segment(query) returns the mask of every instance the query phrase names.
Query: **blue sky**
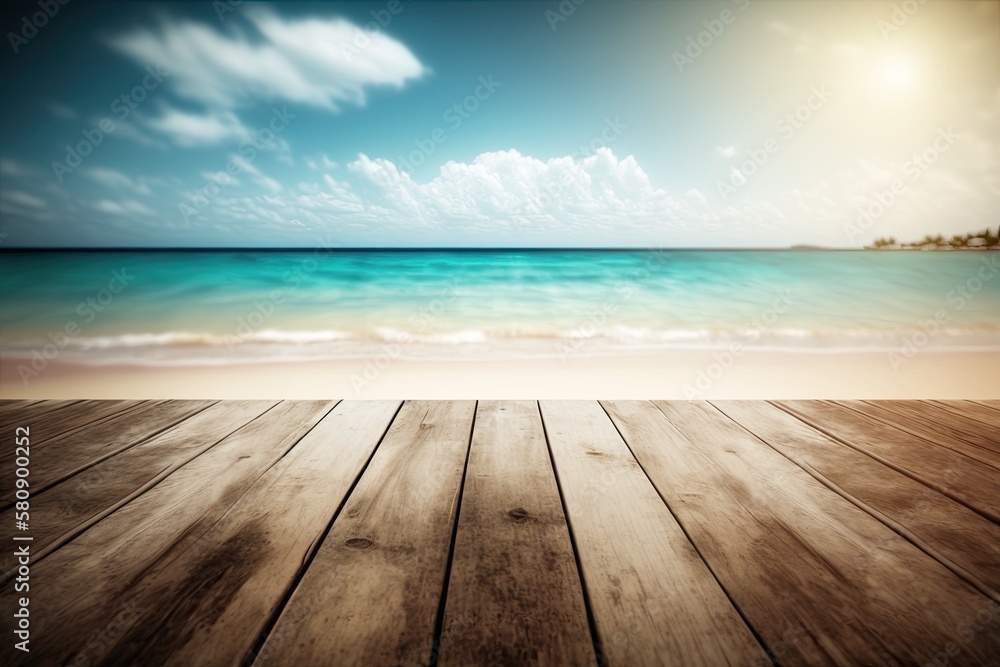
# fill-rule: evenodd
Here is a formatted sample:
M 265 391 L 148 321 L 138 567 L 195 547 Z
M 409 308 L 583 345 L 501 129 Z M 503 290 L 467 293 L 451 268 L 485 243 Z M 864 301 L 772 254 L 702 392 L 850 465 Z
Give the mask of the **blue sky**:
M 524 246 L 858 246 L 880 236 L 963 233 L 1000 223 L 1000 3 L 995 2 L 901 3 L 770 2 L 747 0 L 712 2 L 400 2 L 280 3 L 67 4 L 32 32 L 38 3 L 19 4 L 5 39 L 2 86 L 7 103 L 0 128 L 0 232 L 5 246 Z

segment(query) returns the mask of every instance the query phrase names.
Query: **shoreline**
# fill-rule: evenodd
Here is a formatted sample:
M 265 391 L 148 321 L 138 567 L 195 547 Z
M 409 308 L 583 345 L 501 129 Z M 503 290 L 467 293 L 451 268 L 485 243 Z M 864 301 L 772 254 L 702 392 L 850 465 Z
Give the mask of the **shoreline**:
M 640 355 L 576 357 L 564 360 L 438 361 L 395 359 L 379 362 L 372 358 L 205 366 L 80 365 L 54 360 L 26 384 L 17 374 L 18 359 L 0 360 L 0 398 L 5 399 L 168 399 L 315 399 L 319 398 L 378 399 L 406 397 L 412 399 L 591 399 L 595 398 L 662 399 L 1000 399 L 1000 351 L 942 351 L 927 349 L 892 365 L 887 352 L 782 352 L 747 350 L 735 357 L 718 351 L 673 351 Z

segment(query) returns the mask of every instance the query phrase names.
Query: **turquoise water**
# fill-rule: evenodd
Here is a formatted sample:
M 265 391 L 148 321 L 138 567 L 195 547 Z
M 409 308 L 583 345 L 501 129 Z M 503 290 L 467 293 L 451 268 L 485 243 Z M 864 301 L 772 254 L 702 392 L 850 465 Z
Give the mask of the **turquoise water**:
M 624 354 L 651 350 L 724 347 L 735 343 L 773 349 L 838 351 L 898 348 L 920 330 L 928 337 L 923 346 L 946 348 L 1000 348 L 1000 252 L 587 251 L 407 251 L 227 252 L 147 252 L 7 253 L 0 258 L 0 285 L 5 296 L 0 319 L 0 347 L 5 358 L 25 357 L 56 344 L 66 360 L 88 363 L 201 363 L 359 357 L 388 349 L 393 355 L 430 358 L 531 357 L 559 354 Z

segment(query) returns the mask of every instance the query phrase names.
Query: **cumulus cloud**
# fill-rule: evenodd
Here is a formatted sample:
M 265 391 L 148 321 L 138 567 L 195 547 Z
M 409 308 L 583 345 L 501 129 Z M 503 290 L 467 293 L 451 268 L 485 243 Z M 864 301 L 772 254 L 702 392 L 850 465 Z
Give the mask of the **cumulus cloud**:
M 147 182 L 142 179 L 134 179 L 125 174 L 115 170 L 97 167 L 92 167 L 83 170 L 83 174 L 90 179 L 108 188 L 119 190 L 124 190 L 147 196 L 153 194 Z
M 390 239 L 412 243 L 514 243 L 579 244 L 608 245 L 609 234 L 623 244 L 680 242 L 711 224 L 723 224 L 725 217 L 705 209 L 705 196 L 693 188 L 677 199 L 654 185 L 633 157 L 618 158 L 609 148 L 601 148 L 593 155 L 579 160 L 569 156 L 542 160 L 512 150 L 483 153 L 470 162 L 447 162 L 430 181 L 419 182 L 391 161 L 362 154 L 345 166 L 342 180 L 325 173 L 319 183 L 304 183 L 273 196 L 235 194 L 217 198 L 215 214 L 243 224 L 253 218 L 263 225 L 296 219 L 312 233 L 335 232 L 349 236 L 356 243 L 378 244 Z
M 233 112 L 210 113 L 206 114 L 190 113 L 174 109 L 167 109 L 160 117 L 144 119 L 144 123 L 152 129 L 167 136 L 180 146 L 213 145 L 229 140 L 238 141 L 248 137 L 250 132 Z
M 0 175 L 10 177 L 22 177 L 31 175 L 35 173 L 34 169 L 21 163 L 5 157 L 0 158 Z
M 586 158 L 560 157 L 542 160 L 513 150 L 483 153 L 470 162 L 447 162 L 431 180 L 419 181 L 391 161 L 362 154 L 342 168 L 339 179 L 326 172 L 315 182 L 300 183 L 277 192 L 259 188 L 227 190 L 211 202 L 211 223 L 203 233 L 231 233 L 289 244 L 311 243 L 319 238 L 335 238 L 343 245 L 382 245 L 387 243 L 453 245 L 505 245 L 660 246 L 713 245 L 710 239 L 723 232 L 729 245 L 783 245 L 801 240 L 800 227 L 807 224 L 825 237 L 814 240 L 843 245 L 844 210 L 832 207 L 830 184 L 813 191 L 792 190 L 765 202 L 748 198 L 724 207 L 717 207 L 696 187 L 674 195 L 656 186 L 632 156 L 619 158 L 607 147 Z M 245 171 L 255 179 L 253 166 Z
M 265 9 L 248 7 L 243 13 L 261 37 L 253 40 L 245 34 L 234 31 L 226 34 L 199 23 L 164 20 L 158 30 L 138 29 L 111 39 L 109 45 L 143 64 L 162 64 L 169 74 L 164 83 L 179 96 L 212 108 L 233 109 L 264 100 L 281 101 L 336 110 L 345 103 L 364 105 L 366 87 L 381 85 L 400 87 L 408 80 L 422 75 L 426 69 L 403 44 L 382 33 L 368 34 L 347 20 L 332 18 L 285 19 Z
M 35 196 L 19 190 L 2 190 L 2 198 L 5 203 L 17 206 L 36 209 L 41 208 L 45 208 L 47 205 L 45 201 Z
M 687 191 L 684 195 L 693 201 L 697 202 L 703 206 L 709 204 L 706 198 L 699 190 L 692 188 Z
M 610 149 L 601 148 L 593 155 L 581 160 L 565 157 L 543 161 L 512 150 L 481 154 L 470 163 L 449 162 L 442 166 L 438 176 L 426 183 L 418 183 L 389 160 L 370 158 L 363 154 L 347 166 L 349 171 L 358 177 L 365 200 L 387 211 L 428 220 L 441 219 L 482 220 L 518 216 L 566 221 L 647 217 L 678 208 L 679 204 L 663 191 L 652 186 L 648 177 L 632 156 L 619 160 Z
M 96 212 L 117 215 L 154 215 L 153 211 L 138 201 L 132 200 L 115 201 L 104 199 L 92 203 L 91 206 Z

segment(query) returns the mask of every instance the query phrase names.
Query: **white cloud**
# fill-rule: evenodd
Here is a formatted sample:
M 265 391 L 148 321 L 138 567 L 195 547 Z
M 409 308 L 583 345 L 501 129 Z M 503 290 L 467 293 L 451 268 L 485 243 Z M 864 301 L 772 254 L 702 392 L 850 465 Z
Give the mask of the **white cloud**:
M 239 230 L 244 234 L 275 235 L 287 244 L 331 236 L 343 244 L 374 245 L 389 243 L 450 245 L 679 245 L 711 245 L 724 230 L 726 245 L 782 245 L 809 240 L 799 233 L 803 225 L 828 228 L 827 237 L 842 244 L 843 212 L 819 200 L 829 194 L 829 187 L 777 196 L 771 201 L 743 200 L 727 207 L 717 207 L 696 187 L 676 197 L 654 186 L 633 157 L 618 158 L 607 147 L 586 158 L 559 157 L 541 161 L 513 150 L 485 153 L 467 163 L 447 162 L 430 181 L 419 182 L 391 161 L 362 155 L 345 166 L 343 180 L 324 173 L 319 183 L 300 183 L 279 193 L 225 194 L 213 201 L 213 219 L 218 229 Z
M 239 237 L 250 243 L 300 245 L 334 237 L 340 245 L 626 245 L 637 246 L 786 245 L 806 242 L 833 246 L 858 245 L 880 235 L 918 236 L 926 232 L 958 233 L 980 228 L 996 209 L 998 190 L 987 188 L 982 174 L 998 174 L 996 156 L 990 145 L 962 136 L 964 141 L 918 180 L 907 184 L 906 194 L 861 237 L 848 239 L 846 228 L 893 178 L 902 178 L 901 166 L 886 159 L 857 161 L 847 173 L 836 173 L 827 181 L 798 180 L 783 190 L 762 192 L 755 180 L 735 200 L 724 206 L 708 190 L 687 185 L 675 194 L 655 186 L 633 156 L 619 158 L 607 147 L 586 158 L 562 157 L 539 159 L 511 150 L 485 153 L 468 162 L 446 162 L 432 179 L 419 181 L 389 160 L 360 155 L 333 175 L 319 172 L 314 182 L 280 183 L 261 172 L 262 164 L 235 154 L 228 155 L 240 168 L 239 182 L 230 182 L 185 232 L 188 243 Z M 99 213 L 109 235 L 117 224 L 159 229 L 176 217 L 175 208 L 111 197 L 94 202 L 78 201 L 81 207 Z M 59 199 L 41 200 L 24 192 L 4 190 L 0 210 L 36 223 L 60 205 Z M 126 178 L 160 192 L 162 181 L 96 171 L 107 184 Z M 212 181 L 220 172 L 205 172 L 201 175 Z M 48 208 L 30 208 L 44 202 Z
M 253 162 L 238 154 L 232 154 L 229 159 L 238 166 L 241 171 L 237 173 L 248 173 L 252 178 L 253 182 L 273 193 L 281 192 L 285 187 L 278 181 L 263 174 L 253 163 Z
M 252 162 L 241 155 L 234 153 L 229 156 L 230 161 L 236 164 L 240 168 L 238 173 L 245 172 L 257 176 L 261 176 L 261 172 L 254 166 Z
M 5 157 L 0 159 L 0 175 L 7 177 L 22 177 L 32 175 L 36 170 L 19 162 L 18 162 Z
M 3 201 L 8 204 L 13 204 L 17 206 L 31 208 L 46 208 L 47 204 L 44 200 L 22 191 L 16 190 L 5 190 L 2 191 Z
M 228 186 L 233 185 L 239 185 L 240 183 L 239 179 L 225 171 L 220 171 L 212 172 L 206 171 L 201 173 L 201 176 L 206 180 L 216 184 Z
M 698 189 L 692 188 L 685 193 L 685 196 L 690 199 L 697 202 L 702 205 L 707 205 L 708 203 L 707 199 Z
M 441 167 L 439 175 L 427 183 L 418 183 L 388 160 L 369 158 L 362 154 L 347 169 L 361 180 L 359 188 L 369 206 L 404 217 L 415 217 L 424 221 L 457 220 L 480 223 L 506 219 L 524 218 L 574 226 L 588 221 L 592 223 L 638 221 L 681 211 L 686 207 L 650 184 L 648 177 L 631 156 L 619 160 L 610 149 L 602 148 L 593 155 L 577 161 L 569 156 L 542 161 L 511 150 L 481 154 L 470 163 L 449 162 Z
M 177 144 L 182 146 L 215 145 L 227 140 L 244 140 L 251 134 L 235 114 L 229 111 L 205 114 L 189 113 L 175 109 L 167 108 L 160 117 L 143 119 L 143 122 L 152 129 L 168 136 Z
M 328 158 L 328 157 L 325 153 L 321 155 L 320 159 L 306 159 L 306 165 L 313 170 L 321 170 L 328 171 L 336 169 L 340 166 L 338 163 Z
M 124 137 L 142 145 L 162 149 L 168 148 L 168 144 L 160 140 L 149 136 L 130 120 L 117 123 L 114 132 L 116 136 Z M 138 112 L 135 112 L 132 117 L 138 117 Z M 100 119 L 95 119 L 94 123 L 97 124 Z
M 719 147 L 715 150 L 722 156 L 726 158 L 731 158 L 735 156 L 736 152 L 736 147 L 733 145 L 725 147 Z
M 282 184 L 275 179 L 265 176 L 259 176 L 254 180 L 257 184 L 273 193 L 281 192 L 284 189 Z
M 382 33 L 369 34 L 345 19 L 285 19 L 267 10 L 247 7 L 243 14 L 263 36 L 263 40 L 251 40 L 245 34 L 234 32 L 224 34 L 199 23 L 165 20 L 158 31 L 138 29 L 112 39 L 110 45 L 144 65 L 151 63 L 163 65 L 168 73 L 165 84 L 177 94 L 212 108 L 234 109 L 264 98 L 337 110 L 343 103 L 364 104 L 366 87 L 377 85 L 402 86 L 407 80 L 421 76 L 426 69 L 404 45 Z
M 128 190 L 141 195 L 151 195 L 152 192 L 148 184 L 142 179 L 137 180 L 115 170 L 97 167 L 93 167 L 83 170 L 83 174 L 94 181 L 109 188 L 121 190 Z
M 115 201 L 104 199 L 92 203 L 91 206 L 97 212 L 118 215 L 152 215 L 154 212 L 138 201 L 132 200 Z

